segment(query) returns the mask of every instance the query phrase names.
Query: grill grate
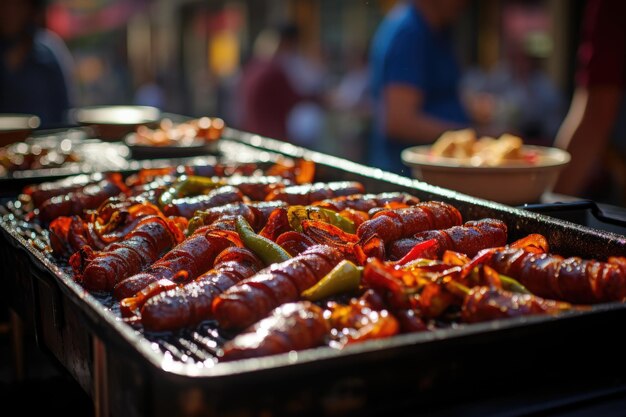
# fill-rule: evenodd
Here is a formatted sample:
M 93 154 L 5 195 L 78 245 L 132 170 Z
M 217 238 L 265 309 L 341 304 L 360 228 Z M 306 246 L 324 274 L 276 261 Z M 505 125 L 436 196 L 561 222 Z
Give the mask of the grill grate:
M 218 333 L 216 321 L 208 321 L 201 324 L 192 330 L 188 329 L 181 330 L 173 333 L 156 333 L 144 332 L 143 334 L 146 339 L 155 344 L 164 355 L 170 355 L 172 359 L 188 364 L 205 364 L 217 362 L 217 357 L 221 348 L 227 339 Z
M 224 343 L 233 336 L 219 331 L 215 321 L 205 321 L 193 329 L 185 329 L 170 333 L 157 333 L 145 332 L 140 326 L 137 330 L 165 356 L 169 356 L 172 360 L 188 364 L 201 364 L 208 365 L 216 363 L 218 355 Z M 48 231 L 37 224 L 25 220 L 27 213 L 19 202 L 10 201 L 0 206 L 0 221 L 11 227 L 34 247 L 46 255 L 51 262 L 60 267 L 70 276 L 72 270 L 66 262 L 54 258 L 51 254 Z M 110 295 L 103 295 L 93 294 L 96 299 L 108 310 L 118 318 L 122 318 L 118 302 Z
M 49 235 L 47 230 L 42 228 L 39 224 L 26 221 L 26 217 L 29 212 L 20 200 L 15 201 L 9 201 L 4 204 L 0 204 L 0 221 L 12 228 L 32 246 L 44 254 L 50 254 Z
M 210 366 L 218 361 L 218 357 L 222 347 L 226 341 L 234 337 L 234 333 L 218 329 L 216 321 L 205 321 L 193 329 L 186 329 L 171 333 L 156 333 L 146 332 L 139 326 L 136 330 L 140 333 L 159 351 L 165 356 L 174 361 L 186 364 Z M 51 256 L 48 231 L 36 223 L 26 221 L 28 210 L 20 201 L 6 201 L 0 205 L 0 221 L 14 230 L 34 248 L 45 254 L 52 263 L 71 276 L 71 270 L 68 264 Z M 98 301 L 117 318 L 122 318 L 118 302 L 110 295 L 105 296 L 93 294 Z M 438 328 L 455 327 L 458 325 L 444 322 L 437 322 L 433 324 Z

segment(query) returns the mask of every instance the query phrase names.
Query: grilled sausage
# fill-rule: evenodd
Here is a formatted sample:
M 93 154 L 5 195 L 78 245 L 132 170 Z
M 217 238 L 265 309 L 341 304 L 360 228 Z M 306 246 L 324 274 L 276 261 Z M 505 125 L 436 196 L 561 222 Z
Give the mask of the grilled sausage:
M 229 361 L 253 357 L 257 357 L 316 347 L 322 344 L 330 329 L 325 319 L 321 308 L 307 301 L 288 303 L 274 309 L 269 316 L 254 325 L 225 344 L 221 360 Z
M 364 240 L 376 235 L 387 244 L 397 240 L 415 235 L 416 233 L 428 230 L 443 229 L 462 224 L 461 214 L 454 206 L 441 202 L 433 201 L 425 202 L 406 208 L 390 210 L 384 210 L 377 213 L 369 220 L 361 224 L 357 230 L 358 237 Z
M 447 250 L 463 253 L 471 257 L 477 254 L 481 249 L 503 246 L 507 243 L 507 227 L 505 223 L 499 220 L 493 219 L 483 219 L 476 221 L 468 221 L 462 226 L 454 226 L 450 228 L 441 230 L 433 230 L 420 232 L 410 238 L 401 239 L 390 244 L 388 248 L 389 255 L 392 260 L 396 260 L 401 258 L 405 255 L 417 244 L 426 240 L 435 239 L 438 243 L 428 252 L 434 257 L 439 257 Z
M 223 328 L 244 328 L 266 316 L 272 309 L 284 303 L 297 301 L 301 292 L 312 286 L 329 272 L 342 258 L 341 253 L 337 250 L 327 246 L 318 245 L 310 248 L 299 255 L 281 263 L 272 265 L 250 278 L 243 280 L 220 295 L 213 302 L 213 314 Z
M 268 194 L 266 198 L 267 201 L 283 201 L 290 205 L 309 205 L 315 202 L 330 198 L 355 194 L 360 194 L 364 192 L 364 188 L 361 183 L 344 181 L 340 182 L 318 183 L 292 186 L 275 190 Z
M 242 280 L 251 276 L 262 269 L 262 262 L 249 249 L 234 247 L 225 249 L 216 259 L 214 268 L 200 276 L 195 280 L 185 285 L 157 295 L 149 299 L 143 306 L 141 310 L 142 323 L 147 330 L 156 331 L 174 330 L 195 325 L 204 320 L 211 318 L 211 303 L 216 296 Z
M 114 285 L 125 278 L 137 273 L 160 257 L 165 252 L 177 243 L 176 235 L 172 230 L 174 226 L 161 216 L 145 216 L 137 225 L 122 241 L 115 242 L 108 246 L 101 252 L 93 252 L 89 246 L 85 246 L 70 258 L 70 263 L 74 270 L 76 280 L 82 283 L 85 288 L 94 291 L 109 291 L 113 289 Z

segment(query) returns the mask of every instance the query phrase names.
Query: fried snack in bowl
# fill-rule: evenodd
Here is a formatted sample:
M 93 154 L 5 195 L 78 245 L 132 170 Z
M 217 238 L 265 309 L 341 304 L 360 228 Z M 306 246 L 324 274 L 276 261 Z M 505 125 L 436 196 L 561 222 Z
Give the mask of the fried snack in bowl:
M 484 137 L 477 139 L 474 130 L 467 130 L 445 132 L 435 144 L 410 147 L 402 152 L 403 163 L 411 168 L 414 177 L 432 184 L 474 196 L 512 205 L 539 202 L 542 194 L 551 189 L 561 169 L 570 162 L 570 154 L 558 148 L 524 145 L 522 139 L 510 134 L 504 134 L 498 138 Z

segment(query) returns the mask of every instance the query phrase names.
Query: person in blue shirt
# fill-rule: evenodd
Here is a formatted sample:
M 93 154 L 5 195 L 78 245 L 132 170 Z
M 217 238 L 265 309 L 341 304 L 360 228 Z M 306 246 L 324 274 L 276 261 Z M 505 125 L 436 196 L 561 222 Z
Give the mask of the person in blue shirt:
M 42 23 L 46 4 L 45 0 L 0 0 L 0 113 L 17 113 L 36 114 L 40 119 L 42 128 L 60 127 L 67 124 L 67 112 L 71 105 L 71 90 L 70 75 L 71 57 L 65 45 L 57 36 L 43 28 Z
M 409 171 L 401 162 L 400 150 L 412 145 L 432 143 L 445 131 L 465 127 L 469 124 L 469 118 L 461 102 L 458 87 L 460 72 L 452 46 L 450 28 L 460 15 L 467 0 L 413 0 L 396 6 L 386 17 L 378 29 L 373 40 L 370 58 L 372 77 L 372 91 L 374 102 L 374 126 L 370 149 L 370 164 L 379 168 L 399 173 Z

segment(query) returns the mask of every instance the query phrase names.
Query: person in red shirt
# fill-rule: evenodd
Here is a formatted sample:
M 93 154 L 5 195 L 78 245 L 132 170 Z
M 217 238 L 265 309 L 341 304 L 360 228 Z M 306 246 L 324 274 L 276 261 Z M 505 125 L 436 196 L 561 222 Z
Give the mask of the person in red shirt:
M 278 29 L 278 44 L 275 51 L 268 57 L 254 57 L 244 70 L 240 87 L 242 107 L 242 129 L 261 135 L 282 140 L 287 140 L 287 120 L 290 112 L 295 106 L 306 98 L 297 91 L 292 84 L 284 67 L 287 56 L 297 50 L 298 36 L 298 29 L 292 25 L 285 25 Z
M 583 38 L 578 51 L 579 69 L 576 75 L 576 87 L 569 111 L 557 135 L 555 145 L 570 152 L 572 157 L 571 162 L 561 173 L 554 191 L 565 195 L 583 196 L 590 187 L 597 167 L 601 166 L 603 157 L 615 131 L 615 127 L 626 87 L 626 25 L 623 20 L 626 15 L 626 2 L 619 0 L 590 0 L 587 5 L 583 27 Z

